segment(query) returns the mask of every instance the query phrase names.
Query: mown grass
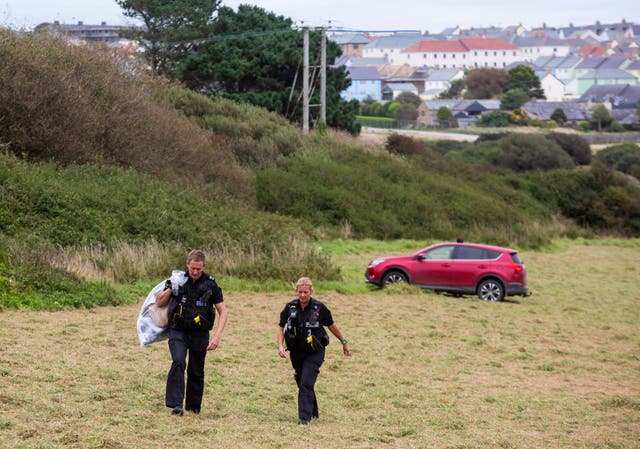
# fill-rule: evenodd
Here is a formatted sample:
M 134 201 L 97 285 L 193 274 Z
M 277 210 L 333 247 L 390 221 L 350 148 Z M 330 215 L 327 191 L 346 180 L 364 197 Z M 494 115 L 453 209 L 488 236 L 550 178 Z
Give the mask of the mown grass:
M 170 363 L 165 341 L 139 349 L 134 326 L 141 302 L 126 306 L 56 312 L 0 311 L 0 398 L 4 407 L 0 420 L 0 447 L 21 448 L 329 448 L 631 448 L 640 446 L 640 356 L 638 292 L 640 285 L 637 264 L 640 254 L 638 241 L 612 241 L 577 244 L 560 241 L 546 251 L 522 251 L 534 296 L 492 304 L 471 297 L 455 298 L 409 288 L 344 294 L 316 285 L 316 296 L 331 307 L 335 319 L 351 342 L 353 356 L 345 359 L 334 341 L 330 344 L 317 386 L 321 418 L 305 428 L 296 426 L 296 399 L 290 364 L 277 356 L 274 339 L 277 316 L 291 292 L 239 291 L 230 279 L 221 279 L 231 317 L 220 348 L 208 356 L 206 388 L 202 414 L 173 418 L 163 404 L 165 375 Z M 413 242 L 377 245 L 372 242 L 325 243 L 326 247 L 353 269 L 378 251 L 404 253 Z

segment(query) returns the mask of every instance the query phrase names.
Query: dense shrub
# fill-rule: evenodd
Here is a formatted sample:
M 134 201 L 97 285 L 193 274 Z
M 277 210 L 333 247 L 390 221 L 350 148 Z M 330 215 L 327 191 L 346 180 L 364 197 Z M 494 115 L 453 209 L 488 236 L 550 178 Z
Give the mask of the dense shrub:
M 7 29 L 0 30 L 0 116 L 0 138 L 13 153 L 40 160 L 55 160 L 63 164 L 93 162 L 128 167 L 185 185 L 193 186 L 204 183 L 235 192 L 243 192 L 250 188 L 250 178 L 235 164 L 231 152 L 220 146 L 212 147 L 209 135 L 173 108 L 163 106 L 152 98 L 148 79 L 128 60 L 119 59 L 105 48 L 72 46 L 67 41 L 46 35 L 17 34 Z M 190 176 L 167 176 L 178 171 L 187 172 Z
M 490 162 L 495 164 L 515 171 L 546 170 L 560 168 L 573 168 L 573 162 L 567 153 L 557 144 L 551 143 L 545 137 L 538 135 L 511 134 L 496 142 L 501 150 Z
M 633 143 L 623 143 L 625 144 L 614 145 L 600 151 L 596 154 L 595 159 L 603 163 L 608 167 L 633 176 L 640 180 L 640 146 Z
M 571 157 L 575 164 L 580 165 L 588 165 L 591 163 L 592 155 L 591 149 L 589 143 L 582 137 L 576 134 L 560 133 L 555 132 L 547 135 L 548 138 L 555 142 Z
M 407 136 L 396 133 L 392 133 L 387 137 L 385 147 L 391 153 L 403 155 L 413 155 L 418 154 L 423 155 L 430 154 L 427 144 L 422 141 L 417 140 Z
M 628 182 L 597 161 L 595 161 L 591 170 L 560 170 L 532 173 L 527 176 L 532 182 L 527 185 L 530 192 L 541 201 L 560 212 L 566 217 L 573 219 L 582 227 L 627 235 L 637 235 L 640 231 L 640 188 Z
M 499 111 L 493 111 L 486 113 L 482 114 L 478 121 L 476 122 L 477 126 L 488 127 L 507 127 L 510 122 L 510 114 L 505 112 Z

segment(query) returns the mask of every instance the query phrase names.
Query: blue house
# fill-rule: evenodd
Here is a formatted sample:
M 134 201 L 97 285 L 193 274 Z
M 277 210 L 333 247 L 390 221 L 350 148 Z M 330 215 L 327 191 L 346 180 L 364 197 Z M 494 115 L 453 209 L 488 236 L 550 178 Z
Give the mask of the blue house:
M 363 101 L 369 99 L 375 101 L 382 101 L 382 77 L 375 66 L 351 66 L 346 69 L 351 80 L 351 86 L 342 92 L 341 96 L 344 100 L 349 101 L 354 99 L 359 101 Z

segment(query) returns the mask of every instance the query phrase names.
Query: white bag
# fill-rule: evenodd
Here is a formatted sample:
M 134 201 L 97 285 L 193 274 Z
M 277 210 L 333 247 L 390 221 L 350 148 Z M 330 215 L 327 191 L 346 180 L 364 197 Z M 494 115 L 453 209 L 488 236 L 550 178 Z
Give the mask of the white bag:
M 168 329 L 169 319 L 168 314 L 171 301 L 165 307 L 158 307 L 156 304 L 155 294 L 163 290 L 165 285 L 166 281 L 162 281 L 151 290 L 147 296 L 141 308 L 137 321 L 137 330 L 140 346 L 145 346 L 154 342 L 162 340 L 168 337 Z M 176 289 L 187 281 L 187 277 L 185 271 L 173 270 L 171 278 L 172 284 Z

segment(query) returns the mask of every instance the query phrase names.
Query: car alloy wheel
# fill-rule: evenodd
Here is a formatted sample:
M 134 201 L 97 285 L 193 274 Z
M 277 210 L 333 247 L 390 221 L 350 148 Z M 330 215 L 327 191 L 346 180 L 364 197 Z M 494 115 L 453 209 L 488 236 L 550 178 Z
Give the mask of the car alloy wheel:
M 483 300 L 488 301 L 494 301 L 492 302 L 501 301 L 504 297 L 504 289 L 498 281 L 491 279 L 483 281 L 478 288 L 478 297 Z
M 398 271 L 394 271 L 387 273 L 383 278 L 382 283 L 384 286 L 389 285 L 400 283 L 407 282 L 405 275 Z

